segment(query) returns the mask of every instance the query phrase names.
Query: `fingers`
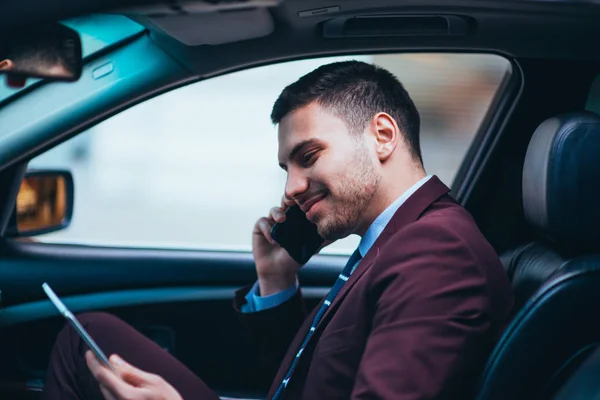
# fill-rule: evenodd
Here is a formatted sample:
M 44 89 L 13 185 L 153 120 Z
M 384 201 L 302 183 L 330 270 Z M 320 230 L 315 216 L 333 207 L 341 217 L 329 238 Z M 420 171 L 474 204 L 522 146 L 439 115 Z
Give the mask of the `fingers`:
M 93 353 L 88 350 L 85 354 L 86 363 L 92 374 L 100 385 L 104 397 L 108 400 L 133 398 L 133 392 L 134 388 L 115 374 L 108 368 L 100 363 Z M 114 367 L 118 369 L 118 365 Z
M 292 199 L 287 198 L 285 195 L 282 198 L 281 207 L 284 211 L 295 204 L 295 201 Z
M 115 368 L 120 376 L 120 378 L 106 366 L 100 363 L 91 351 L 87 351 L 85 355 L 86 362 L 95 378 L 99 383 L 102 394 L 106 400 L 147 399 L 178 400 L 182 400 L 176 389 L 165 381 L 160 376 L 141 370 L 126 362 L 116 355 L 112 355 L 109 360 Z
M 295 204 L 294 200 L 290 200 L 283 196 L 281 207 L 273 207 L 269 212 L 268 217 L 264 217 L 259 219 L 256 224 L 253 233 L 255 234 L 264 236 L 270 244 L 275 245 L 276 243 L 273 239 L 270 232 L 272 227 L 276 223 L 283 223 L 286 219 L 285 212 L 289 206 Z
M 116 355 L 112 355 L 109 360 L 115 367 L 121 376 L 123 380 L 132 385 L 137 387 L 146 386 L 150 383 L 154 383 L 158 379 L 157 375 L 149 373 L 138 368 L 128 363 L 118 356 Z
M 280 223 L 284 222 L 286 218 L 284 210 L 280 207 L 274 207 L 270 210 L 269 215 L 269 219 L 273 221 L 274 222 Z
M 258 233 L 263 235 L 266 239 L 267 241 L 273 245 L 276 244 L 276 243 L 271 236 L 270 232 L 272 225 L 270 221 L 267 218 L 263 217 L 258 220 L 256 224 L 256 229 L 258 229 Z

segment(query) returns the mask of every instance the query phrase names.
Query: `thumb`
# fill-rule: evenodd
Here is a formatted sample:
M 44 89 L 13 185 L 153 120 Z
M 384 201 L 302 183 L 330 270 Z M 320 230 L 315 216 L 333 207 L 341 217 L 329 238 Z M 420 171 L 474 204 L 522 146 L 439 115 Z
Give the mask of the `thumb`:
M 146 384 L 152 380 L 153 375 L 140 369 L 135 367 L 127 362 L 117 355 L 113 354 L 110 358 L 110 361 L 121 376 L 124 381 L 136 387 L 146 386 Z

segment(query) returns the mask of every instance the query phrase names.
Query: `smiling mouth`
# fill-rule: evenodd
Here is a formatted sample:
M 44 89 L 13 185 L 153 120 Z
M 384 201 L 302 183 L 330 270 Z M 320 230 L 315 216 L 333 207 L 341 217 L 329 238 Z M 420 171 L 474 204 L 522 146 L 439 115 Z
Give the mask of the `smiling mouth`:
M 305 214 L 308 214 L 314 206 L 314 205 L 318 203 L 326 197 L 326 195 L 320 195 L 318 196 L 313 198 L 302 204 L 301 209 Z

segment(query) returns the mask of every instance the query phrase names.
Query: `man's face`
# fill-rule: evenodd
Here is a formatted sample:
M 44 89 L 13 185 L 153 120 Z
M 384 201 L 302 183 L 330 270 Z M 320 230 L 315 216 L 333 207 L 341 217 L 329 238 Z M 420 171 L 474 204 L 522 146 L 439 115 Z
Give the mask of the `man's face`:
M 336 240 L 356 232 L 364 213 L 377 190 L 381 175 L 377 157 L 369 148 L 365 134 L 351 133 L 342 119 L 327 111 L 314 102 L 285 116 L 280 122 L 278 135 L 279 145 L 279 159 L 281 167 L 287 171 L 285 195 L 296 202 L 306 214 L 308 219 L 317 225 L 319 234 L 327 240 Z

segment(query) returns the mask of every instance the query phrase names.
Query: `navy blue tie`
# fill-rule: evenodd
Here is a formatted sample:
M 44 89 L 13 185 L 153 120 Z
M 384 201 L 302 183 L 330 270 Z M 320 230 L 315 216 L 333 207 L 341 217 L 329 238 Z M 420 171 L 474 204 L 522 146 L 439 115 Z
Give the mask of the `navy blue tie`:
M 314 332 L 316 327 L 331 304 L 339 292 L 354 270 L 361 258 L 360 252 L 357 248 L 349 259 L 317 313 L 311 325 L 311 327 L 298 351 L 283 380 L 279 386 L 272 399 L 273 400 L 280 400 L 289 380 L 293 373 L 299 359 L 304 349 Z

